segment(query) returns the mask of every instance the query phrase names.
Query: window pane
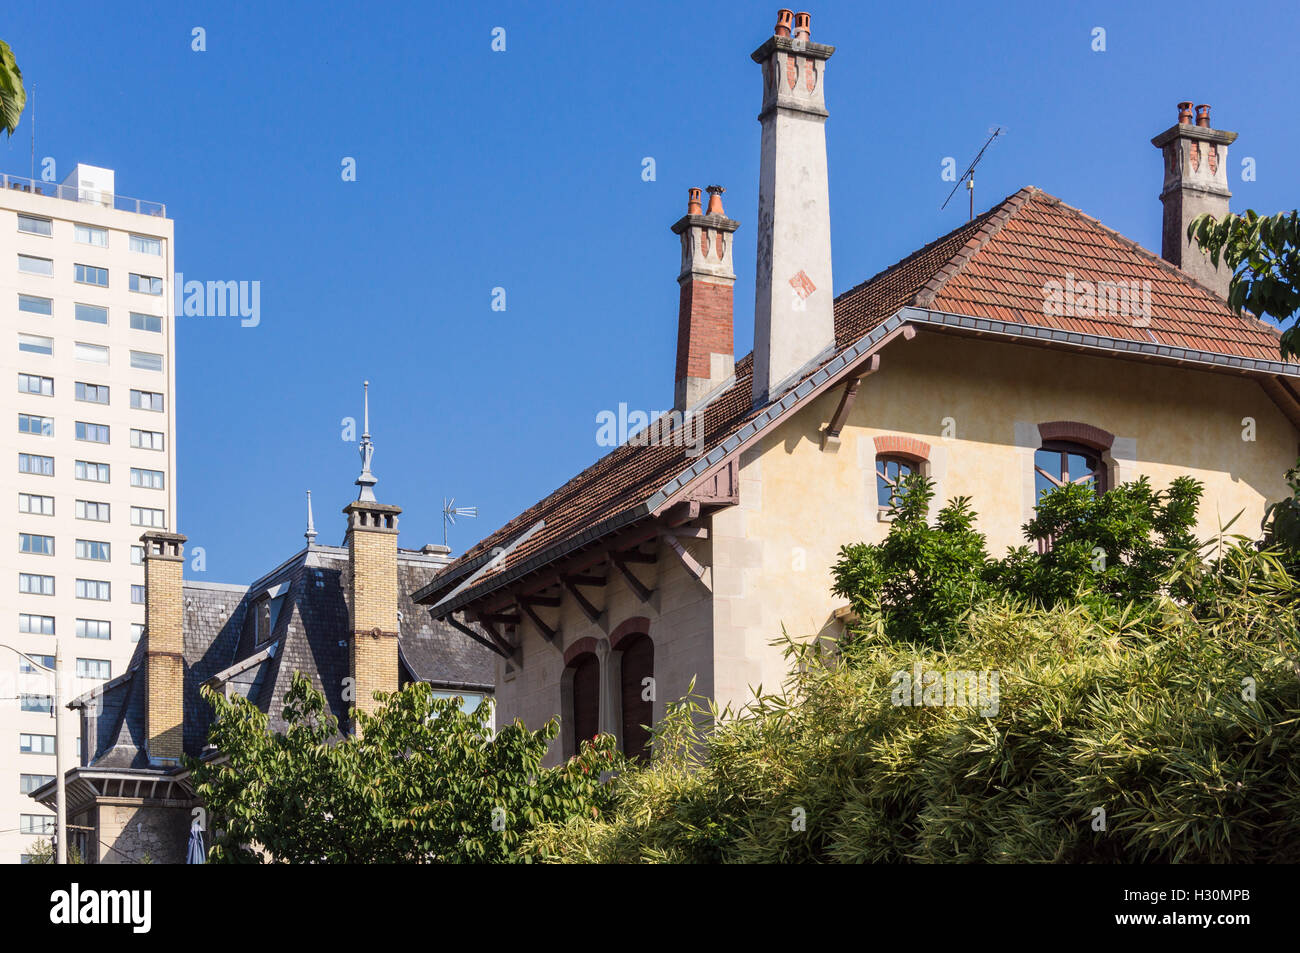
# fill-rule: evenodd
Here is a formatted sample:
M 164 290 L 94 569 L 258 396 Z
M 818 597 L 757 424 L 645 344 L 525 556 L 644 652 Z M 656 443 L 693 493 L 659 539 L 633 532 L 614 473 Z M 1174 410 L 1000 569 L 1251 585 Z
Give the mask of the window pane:
M 108 308 L 77 303 L 75 306 L 75 320 L 107 325 L 108 321 Z
M 52 235 L 52 220 L 19 214 L 18 219 L 18 231 L 47 237 Z
M 19 294 L 19 310 L 24 312 L 48 316 L 52 314 L 52 299 L 22 294 Z
M 132 329 L 154 332 L 162 332 L 162 317 L 132 312 L 130 315 L 130 325 Z
M 18 259 L 18 267 L 20 272 L 36 275 L 53 276 L 53 260 L 19 254 Z

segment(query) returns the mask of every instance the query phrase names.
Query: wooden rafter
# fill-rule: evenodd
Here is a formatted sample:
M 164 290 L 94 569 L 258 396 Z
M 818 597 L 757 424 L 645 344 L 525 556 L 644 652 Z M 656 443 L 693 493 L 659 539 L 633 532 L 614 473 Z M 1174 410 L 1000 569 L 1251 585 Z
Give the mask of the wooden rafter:
M 533 607 L 535 600 L 521 600 L 519 603 L 520 607 L 542 634 L 548 642 L 553 642 L 559 633 L 557 629 L 550 626 L 542 620 Z M 554 603 L 558 605 L 560 600 L 556 598 Z
M 562 581 L 565 588 L 573 598 L 589 621 L 594 624 L 598 624 L 601 614 L 583 594 L 578 590 L 577 586 L 588 584 L 581 581 L 582 577 L 570 576 L 563 576 Z M 604 586 L 605 580 L 601 579 L 599 584 Z
M 620 553 L 611 551 L 609 555 L 612 563 L 618 570 L 628 585 L 642 602 L 648 602 L 653 594 L 653 590 L 646 587 L 635 575 L 627 565 L 627 558 L 631 553 Z M 652 562 L 652 560 L 637 560 L 645 562 Z

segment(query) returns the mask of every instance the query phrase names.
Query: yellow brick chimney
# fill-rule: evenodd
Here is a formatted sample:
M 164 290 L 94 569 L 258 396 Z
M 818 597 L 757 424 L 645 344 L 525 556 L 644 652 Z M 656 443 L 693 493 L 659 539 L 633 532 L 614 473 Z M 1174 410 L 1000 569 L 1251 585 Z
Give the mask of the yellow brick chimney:
M 184 535 L 164 532 L 148 532 L 143 535 L 146 589 L 145 658 L 146 696 L 146 751 L 151 764 L 168 766 L 178 764 L 183 750 L 183 603 L 182 588 Z
M 349 551 L 351 571 L 349 594 L 350 635 L 349 649 L 352 696 L 357 710 L 374 711 L 379 707 L 373 696 L 377 692 L 393 692 L 399 688 L 397 542 L 400 507 L 377 502 L 373 490 L 376 480 L 369 468 L 373 452 L 368 419 L 368 386 L 365 382 L 365 423 L 360 448 L 363 466 L 362 473 L 355 482 L 359 489 L 358 499 L 342 509 L 348 520 L 346 545 Z

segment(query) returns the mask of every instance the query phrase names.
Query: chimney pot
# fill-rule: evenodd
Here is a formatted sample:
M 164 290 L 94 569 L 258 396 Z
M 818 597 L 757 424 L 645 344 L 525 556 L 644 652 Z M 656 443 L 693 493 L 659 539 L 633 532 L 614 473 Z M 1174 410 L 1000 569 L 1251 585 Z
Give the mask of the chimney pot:
M 1202 127 L 1210 128 L 1210 105 L 1206 104 L 1201 104 L 1196 107 L 1196 125 Z
M 794 32 L 796 37 L 801 37 L 806 40 L 810 39 L 810 13 L 806 12 L 800 12 L 795 15 L 795 27 Z
M 701 196 L 701 189 L 697 188 L 690 188 L 688 191 L 688 206 L 687 215 L 698 215 L 702 214 Z
M 712 185 L 707 187 L 707 191 L 710 195 L 707 210 L 707 214 L 712 215 L 725 215 L 720 195 L 725 192 L 725 188 L 717 185 Z
M 774 32 L 776 36 L 785 37 L 791 37 L 791 25 L 794 15 L 793 11 L 783 8 L 778 11 L 778 17 Z
M 1191 124 L 1193 121 L 1192 107 L 1193 103 L 1188 101 L 1178 103 L 1178 120 L 1179 124 Z

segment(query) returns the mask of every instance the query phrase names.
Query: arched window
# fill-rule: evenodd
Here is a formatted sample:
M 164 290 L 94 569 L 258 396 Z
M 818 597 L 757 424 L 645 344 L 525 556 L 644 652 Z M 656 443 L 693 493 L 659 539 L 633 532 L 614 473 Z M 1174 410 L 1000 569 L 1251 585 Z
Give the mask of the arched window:
M 1107 468 L 1100 450 L 1075 442 L 1060 440 L 1045 440 L 1034 456 L 1035 478 L 1035 500 L 1040 499 L 1044 492 L 1071 484 L 1083 484 L 1091 486 L 1095 493 L 1104 493 L 1107 489 Z
M 903 479 L 917 471 L 915 461 L 898 455 L 878 455 L 876 459 L 877 491 L 878 506 L 883 510 L 893 509 L 897 498 L 903 491 L 900 485 Z
M 906 477 L 912 474 L 920 474 L 928 476 L 929 444 L 916 438 L 897 435 L 882 435 L 874 438 L 876 454 L 876 492 L 878 509 L 881 519 L 888 519 L 901 492 L 900 483 Z
M 621 729 L 620 736 L 624 753 L 630 758 L 643 761 L 648 760 L 650 755 L 650 733 L 648 727 L 653 722 L 653 680 L 654 653 L 654 646 L 649 636 L 643 633 L 632 633 L 618 642 L 621 658 Z
M 569 716 L 573 731 L 573 755 L 579 752 L 582 741 L 594 738 L 599 731 L 600 665 L 597 656 L 592 652 L 584 652 L 571 660 L 569 664 L 571 680 L 570 709 Z

